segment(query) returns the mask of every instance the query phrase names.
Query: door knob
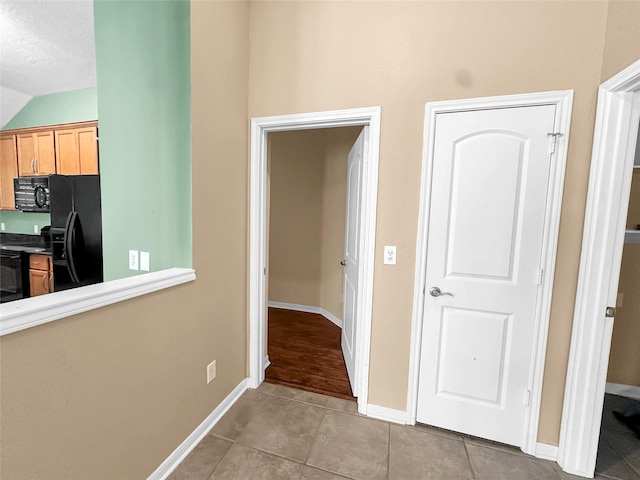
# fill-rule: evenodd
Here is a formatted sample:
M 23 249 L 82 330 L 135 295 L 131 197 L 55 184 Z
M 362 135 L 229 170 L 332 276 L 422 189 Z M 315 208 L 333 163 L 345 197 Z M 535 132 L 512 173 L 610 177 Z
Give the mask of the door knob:
M 339 265 L 346 266 L 346 260 L 344 260 L 339 263 L 341 264 Z
M 431 296 L 436 297 L 447 295 L 454 297 L 453 293 L 447 292 L 442 292 L 439 287 L 435 286 L 429 289 L 429 292 Z

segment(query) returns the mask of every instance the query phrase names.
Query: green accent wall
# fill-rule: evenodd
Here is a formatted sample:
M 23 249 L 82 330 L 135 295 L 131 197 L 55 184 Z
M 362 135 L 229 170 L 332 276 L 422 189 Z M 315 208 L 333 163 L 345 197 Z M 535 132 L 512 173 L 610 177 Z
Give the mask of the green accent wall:
M 38 229 L 50 224 L 50 215 L 47 213 L 28 213 L 17 211 L 0 211 L 0 222 L 5 223 L 5 232 L 8 233 L 34 234 L 34 225 L 38 225 Z
M 60 124 L 94 120 L 98 119 L 97 102 L 97 91 L 95 87 L 85 89 L 42 96 L 32 98 L 3 128 L 3 130 Z
M 100 142 L 104 267 L 105 281 L 142 273 L 128 269 L 128 253 L 130 249 L 150 252 L 151 272 L 173 267 L 192 267 L 191 206 L 190 6 L 188 1 L 171 0 L 167 1 L 94 1 L 96 48 L 98 112 L 100 122 Z

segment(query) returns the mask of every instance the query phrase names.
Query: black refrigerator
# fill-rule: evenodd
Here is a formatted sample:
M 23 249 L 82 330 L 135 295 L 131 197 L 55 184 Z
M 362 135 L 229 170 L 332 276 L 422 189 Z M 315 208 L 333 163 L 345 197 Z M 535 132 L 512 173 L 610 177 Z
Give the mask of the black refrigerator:
M 103 278 L 102 227 L 100 181 L 99 175 L 49 175 L 51 229 L 50 229 L 54 280 L 54 292 L 102 282 Z

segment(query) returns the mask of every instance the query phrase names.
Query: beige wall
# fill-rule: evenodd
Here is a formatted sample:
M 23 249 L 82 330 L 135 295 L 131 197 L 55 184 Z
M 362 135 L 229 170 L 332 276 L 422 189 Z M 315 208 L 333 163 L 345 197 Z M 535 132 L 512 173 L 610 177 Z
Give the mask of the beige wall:
M 269 135 L 270 149 L 269 177 L 270 181 L 269 258 L 269 289 L 268 300 L 274 301 L 315 306 L 320 304 L 321 263 L 321 235 L 322 199 L 324 168 L 325 134 L 324 130 L 307 130 L 303 131 L 274 133 Z
M 198 279 L 193 283 L 138 298 L 2 337 L 1 342 L 0 437 L 2 441 L 0 478 L 8 480 L 46 479 L 57 480 L 143 479 L 150 475 L 247 375 L 247 148 L 248 4 L 240 3 L 192 2 L 193 231 L 193 262 Z M 212 360 L 217 359 L 217 379 L 206 386 L 205 366 Z
M 382 121 L 370 389 L 371 403 L 405 410 L 417 223 L 424 103 L 428 101 L 574 88 L 575 97 L 543 400 L 540 441 L 557 444 L 576 283 L 597 90 L 600 81 L 640 57 L 636 14 L 640 2 L 376 2 L 254 2 L 192 2 L 193 245 L 196 282 L 2 337 L 0 410 L 2 478 L 95 479 L 140 479 L 150 474 L 247 374 L 247 281 L 248 117 L 382 105 Z M 398 245 L 398 265 L 382 265 L 383 244 Z M 218 379 L 205 386 L 205 365 L 214 358 L 218 360 Z
M 249 116 L 261 116 L 380 105 L 382 109 L 377 231 L 369 402 L 398 410 L 406 409 L 410 336 L 421 161 L 424 102 L 430 101 L 566 89 L 575 89 L 572 125 L 549 339 L 539 440 L 557 445 L 576 286 L 597 91 L 601 77 L 608 14 L 621 18 L 607 44 L 619 43 L 616 36 L 635 35 L 625 15 L 603 2 L 256 2 L 251 5 Z M 606 56 L 608 68 L 623 68 L 620 58 L 637 55 L 635 45 L 623 46 L 623 55 L 612 47 Z M 382 245 L 398 245 L 398 265 L 382 265 Z
M 640 336 L 640 276 L 640 244 L 633 244 L 629 243 L 624 245 L 618 293 L 618 303 L 613 332 L 607 381 L 627 385 L 640 386 L 640 350 L 638 343 Z M 640 169 L 634 169 L 627 222 L 627 228 L 635 229 L 640 223 Z
M 342 315 L 342 268 L 339 263 L 344 254 L 344 233 L 346 194 L 346 173 L 347 155 L 362 127 L 339 128 L 281 132 L 269 134 L 269 186 L 270 196 L 269 245 L 269 300 L 320 307 L 341 319 Z

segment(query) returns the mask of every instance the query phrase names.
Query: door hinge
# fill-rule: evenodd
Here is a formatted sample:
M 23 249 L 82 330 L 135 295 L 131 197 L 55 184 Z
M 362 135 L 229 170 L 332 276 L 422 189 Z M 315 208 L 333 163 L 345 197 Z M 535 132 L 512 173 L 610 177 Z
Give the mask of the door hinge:
M 537 284 L 538 286 L 542 285 L 543 281 L 544 268 L 538 268 L 537 277 Z
M 531 391 L 528 389 L 525 394 L 525 405 L 526 407 L 530 406 L 531 398 Z
M 564 135 L 563 133 L 557 132 L 548 132 L 547 135 L 548 135 L 550 139 L 550 143 L 549 152 L 550 154 L 554 154 L 556 150 L 556 146 L 558 137 L 560 137 Z
M 266 276 L 266 266 L 263 270 L 263 274 Z
M 615 317 L 616 312 L 616 308 L 614 307 L 610 307 L 610 306 L 606 308 L 606 316 L 607 318 L 611 318 Z

